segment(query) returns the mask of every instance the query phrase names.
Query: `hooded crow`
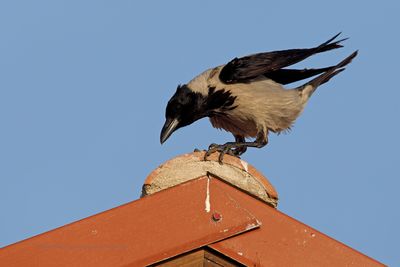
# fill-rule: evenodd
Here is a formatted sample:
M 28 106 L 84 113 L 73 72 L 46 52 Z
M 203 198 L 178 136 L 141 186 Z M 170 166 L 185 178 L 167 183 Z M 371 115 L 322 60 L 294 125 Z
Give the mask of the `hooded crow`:
M 286 68 L 315 54 L 342 47 L 340 43 L 346 39 L 334 41 L 340 33 L 318 46 L 312 48 L 284 50 L 254 54 L 240 58 L 235 58 L 226 64 L 209 69 L 197 76 L 188 83 L 178 86 L 176 92 L 169 101 L 166 108 L 166 120 L 161 132 L 160 139 L 161 144 L 167 140 L 173 132 L 202 118 L 209 117 L 213 127 L 223 129 L 233 134 L 236 142 L 229 142 L 222 145 L 210 144 L 205 159 L 213 152 L 220 152 L 219 161 L 222 162 L 224 154 L 239 156 L 245 152 L 249 146 L 260 148 L 268 144 L 268 132 L 279 133 L 289 129 L 303 110 L 309 99 L 318 86 L 327 82 L 334 76 L 344 70 L 346 65 L 357 55 L 356 51 L 336 65 L 323 68 L 309 69 L 294 69 Z M 292 89 L 286 89 L 282 86 L 288 84 L 312 77 L 318 75 L 318 76 L 302 85 Z M 253 142 L 248 142 L 245 138 L 255 138 Z

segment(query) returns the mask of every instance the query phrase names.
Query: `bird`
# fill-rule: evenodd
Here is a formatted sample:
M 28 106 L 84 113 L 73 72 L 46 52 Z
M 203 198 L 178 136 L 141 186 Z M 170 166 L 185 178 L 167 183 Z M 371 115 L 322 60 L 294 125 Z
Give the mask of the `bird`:
M 205 154 L 205 161 L 213 152 L 219 152 L 219 161 L 222 165 L 224 155 L 227 154 L 239 157 L 250 147 L 261 148 L 268 144 L 268 136 L 270 132 L 278 134 L 290 130 L 296 120 L 301 114 L 310 98 L 317 88 L 344 70 L 346 66 L 358 55 L 358 49 L 337 64 L 322 68 L 293 69 L 288 67 L 316 54 L 343 47 L 342 42 L 349 38 L 345 38 L 335 41 L 341 33 L 338 33 L 327 41 L 317 46 L 310 48 L 291 49 L 257 53 L 239 58 L 236 57 L 224 65 L 217 66 L 206 70 L 185 84 L 180 84 L 167 104 L 165 112 L 165 122 L 160 133 L 160 143 L 163 144 L 177 129 L 187 126 L 200 119 L 208 117 L 213 127 L 227 131 L 233 134 L 235 141 L 222 144 L 211 144 Z M 299 86 L 287 89 L 285 85 L 306 79 L 316 77 Z M 253 141 L 248 140 L 254 137 Z

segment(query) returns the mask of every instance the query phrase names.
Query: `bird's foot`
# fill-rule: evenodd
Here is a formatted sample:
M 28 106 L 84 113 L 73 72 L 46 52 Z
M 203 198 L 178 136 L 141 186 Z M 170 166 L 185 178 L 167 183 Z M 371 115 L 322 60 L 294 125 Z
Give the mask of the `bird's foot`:
M 225 154 L 226 154 L 237 157 L 243 153 L 242 150 L 233 143 L 227 143 L 222 145 L 214 144 L 214 143 L 210 145 L 204 156 L 204 160 L 208 160 L 207 159 L 211 154 L 215 152 L 219 152 L 220 153 L 219 156 L 218 161 L 221 165 L 223 162 L 223 158 Z

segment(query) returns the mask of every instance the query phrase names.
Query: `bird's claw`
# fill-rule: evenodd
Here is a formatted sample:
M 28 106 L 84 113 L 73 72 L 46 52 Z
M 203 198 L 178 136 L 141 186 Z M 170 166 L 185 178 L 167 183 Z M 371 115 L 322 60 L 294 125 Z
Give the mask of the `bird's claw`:
M 223 158 L 225 154 L 227 154 L 233 156 L 239 157 L 239 153 L 235 153 L 237 152 L 235 148 L 236 148 L 233 144 L 229 144 L 219 145 L 214 143 L 210 145 L 204 156 L 204 160 L 206 161 L 209 156 L 213 153 L 215 152 L 219 152 L 218 162 L 221 164 L 223 164 Z

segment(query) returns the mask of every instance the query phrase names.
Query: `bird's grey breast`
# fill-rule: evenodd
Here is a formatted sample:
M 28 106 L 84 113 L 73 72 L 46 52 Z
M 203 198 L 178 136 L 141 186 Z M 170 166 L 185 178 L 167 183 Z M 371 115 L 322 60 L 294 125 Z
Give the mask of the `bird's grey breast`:
M 250 120 L 241 120 L 240 118 L 233 116 L 228 115 L 230 114 L 225 114 L 221 115 L 210 116 L 210 121 L 213 127 L 220 129 L 223 129 L 235 135 L 237 135 L 245 137 L 256 137 L 258 130 L 257 132 L 257 127 L 254 121 Z

